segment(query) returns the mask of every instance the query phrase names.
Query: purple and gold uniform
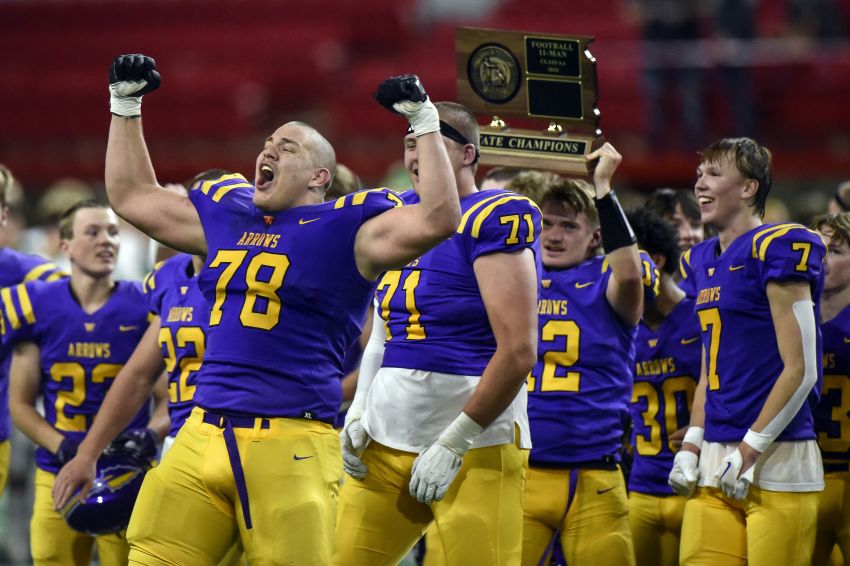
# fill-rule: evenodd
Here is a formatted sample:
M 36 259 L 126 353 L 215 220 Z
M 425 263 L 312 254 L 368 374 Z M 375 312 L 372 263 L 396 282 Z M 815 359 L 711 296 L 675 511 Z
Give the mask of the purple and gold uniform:
M 696 292 L 695 308 L 701 327 L 708 382 L 705 410 L 705 441 L 728 443 L 741 441 L 749 428 L 756 420 L 783 366 L 779 352 L 765 288 L 769 282 L 802 281 L 809 283 L 817 317 L 823 285 L 825 245 L 817 234 L 797 224 L 762 225 L 735 239 L 723 253 L 718 255 L 719 244 L 716 237 L 696 245 L 683 257 L 682 268 Z M 777 441 L 809 440 L 815 438 L 812 409 L 819 396 L 821 378 L 819 370 L 818 385 L 792 421 L 778 437 Z M 760 337 L 758 352 L 752 349 L 752 337 Z M 821 340 L 818 332 L 818 353 L 821 354 Z
M 740 502 L 727 498 L 720 492 L 715 473 L 725 456 L 735 450 L 761 412 L 784 366 L 780 353 L 766 286 L 771 283 L 806 283 L 810 288 L 815 320 L 819 318 L 821 292 L 824 284 L 825 245 L 818 235 L 798 224 L 765 224 L 736 237 L 721 254 L 717 237 L 696 245 L 683 257 L 682 269 L 695 292 L 695 309 L 701 328 L 706 380 L 705 431 L 699 462 L 700 472 L 697 493 L 686 502 L 681 539 L 680 561 L 700 563 L 728 556 L 749 559 L 751 564 L 808 564 L 815 537 L 818 493 L 823 487 L 823 470 L 815 439 L 813 409 L 819 398 L 822 368 L 818 365 L 817 383 L 792 420 L 758 461 L 747 498 Z M 820 331 L 816 329 L 816 352 L 819 360 L 822 350 Z
M 81 441 L 90 427 L 112 382 L 131 355 L 148 325 L 148 316 L 140 284 L 118 280 L 108 301 L 94 313 L 85 313 L 73 295 L 70 278 L 50 283 L 35 281 L 3 290 L 4 343 L 9 346 L 24 342 L 34 343 L 40 350 L 41 384 L 45 420 L 63 435 Z M 93 543 L 96 539 L 101 564 L 126 564 L 128 547 L 122 535 L 104 535 L 94 538 L 72 530 L 53 508 L 52 487 L 61 464 L 51 452 L 39 446 L 36 451 L 36 492 L 30 528 L 33 561 L 45 564 L 88 563 Z M 133 419 L 126 429 L 145 428 L 149 417 L 149 407 L 144 407 Z
M 560 540 L 568 563 L 633 564 L 634 555 L 628 523 L 628 510 L 625 483 L 618 467 L 628 415 L 637 328 L 623 323 L 608 302 L 606 292 L 612 272 L 603 256 L 591 258 L 574 267 L 562 270 L 544 270 L 538 310 L 539 318 L 538 361 L 528 379 L 528 409 L 533 445 L 524 502 L 523 564 L 537 564 L 554 534 L 560 532 Z M 658 273 L 650 258 L 641 252 L 645 286 L 651 297 L 656 294 Z M 554 491 L 565 494 L 563 498 L 550 497 Z
M 0 289 L 34 280 L 53 281 L 66 276 L 57 266 L 45 259 L 38 256 L 22 253 L 2 246 L 0 250 Z M 12 355 L 6 351 L 0 342 L 0 494 L 3 493 L 8 475 L 10 459 L 10 445 L 8 440 L 11 434 L 11 421 L 8 409 L 8 373 Z M 0 299 L 5 301 L 7 297 L 11 297 L 11 290 L 0 292 Z M 0 331 L 4 331 L 4 327 L 0 326 Z M 2 324 L 2 316 L 0 316 L 0 325 Z
M 389 190 L 362 191 L 322 204 L 296 207 L 276 212 L 261 211 L 252 204 L 253 186 L 240 175 L 229 175 L 204 183 L 188 194 L 200 217 L 207 242 L 207 263 L 197 282 L 211 309 L 204 360 L 197 377 L 194 409 L 162 464 L 147 474 L 128 529 L 132 561 L 157 563 L 159 555 L 177 563 L 218 562 L 240 537 L 249 562 L 280 563 L 311 556 L 316 563 L 328 563 L 336 512 L 335 498 L 342 471 L 339 441 L 332 424 L 340 406 L 343 353 L 358 336 L 375 285 L 361 276 L 355 263 L 354 240 L 361 225 L 374 216 L 403 203 Z M 186 512 L 172 515 L 157 511 L 175 505 Z M 179 543 L 161 535 L 170 532 L 181 532 Z
M 495 352 L 496 343 L 476 280 L 473 264 L 478 257 L 494 253 L 511 253 L 531 248 L 539 259 L 540 211 L 528 198 L 502 189 L 475 192 L 461 199 L 463 218 L 455 235 L 400 270 L 387 272 L 379 283 L 376 295 L 388 331 L 382 366 L 423 370 L 462 375 L 481 375 Z M 418 202 L 418 195 L 411 191 L 401 195 L 405 202 L 412 204 Z
M 818 510 L 817 534 L 813 564 L 826 564 L 834 546 L 838 544 L 844 557 L 850 557 L 850 466 L 850 345 L 850 306 L 847 306 L 832 319 L 820 325 L 823 342 L 823 383 L 820 401 L 815 410 L 815 429 L 822 455 L 825 474 L 825 489 L 821 492 Z
M 415 458 L 457 417 L 474 391 L 497 346 L 473 265 L 482 256 L 532 251 L 539 273 L 541 215 L 536 205 L 526 197 L 499 188 L 466 195 L 460 199 L 462 217 L 457 233 L 400 270 L 387 272 L 378 284 L 376 301 L 386 332 L 382 364 L 369 389 L 362 424 L 373 440 L 361 456 L 369 472 L 363 481 L 348 477 L 342 490 L 333 565 L 396 564 L 435 521 L 447 564 L 512 564 L 519 560 L 521 549 L 521 495 L 529 438 L 524 391 L 478 436 L 463 459 L 458 477 L 441 501 L 424 506 L 410 495 L 408 486 Z M 401 195 L 408 204 L 419 200 L 413 192 Z
M 179 254 L 158 265 L 146 278 L 143 285 L 150 311 L 160 317 L 159 342 L 161 346 L 168 376 L 170 428 L 167 435 L 174 438 L 195 405 L 193 398 L 196 387 L 196 375 L 201 366 L 205 351 L 206 335 L 209 319 L 209 307 L 198 286 L 191 255 Z
M 675 451 L 668 436 L 688 424 L 691 407 L 700 372 L 701 356 L 701 331 L 694 313 L 694 301 L 686 298 L 677 304 L 655 331 L 642 321 L 639 325 L 636 346 L 634 381 L 630 410 L 632 423 L 631 444 L 635 452 L 629 482 L 629 520 L 638 564 L 678 564 L 679 539 L 686 498 L 674 494 L 667 482 Z

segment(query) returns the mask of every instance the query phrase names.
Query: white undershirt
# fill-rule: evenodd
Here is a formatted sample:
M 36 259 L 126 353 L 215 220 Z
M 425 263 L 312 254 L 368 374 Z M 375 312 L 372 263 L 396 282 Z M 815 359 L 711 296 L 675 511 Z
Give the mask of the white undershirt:
M 371 438 L 384 445 L 399 450 L 418 453 L 432 444 L 449 424 L 458 416 L 480 381 L 481 376 L 467 376 L 399 368 L 381 368 L 375 376 L 367 395 L 366 408 L 362 423 Z M 512 403 L 475 439 L 472 448 L 515 443 L 515 424 L 520 430 L 520 448 L 531 448 L 531 441 L 527 413 L 527 390 L 523 386 Z
M 760 457 L 756 464 L 754 476 L 754 485 L 768 491 L 801 492 L 822 491 L 824 486 L 822 459 L 816 440 L 782 441 L 772 443 Z M 703 442 L 701 449 L 699 463 L 700 478 L 699 485 L 705 487 L 719 487 L 718 483 L 714 476 L 724 458 L 737 448 L 738 443 Z

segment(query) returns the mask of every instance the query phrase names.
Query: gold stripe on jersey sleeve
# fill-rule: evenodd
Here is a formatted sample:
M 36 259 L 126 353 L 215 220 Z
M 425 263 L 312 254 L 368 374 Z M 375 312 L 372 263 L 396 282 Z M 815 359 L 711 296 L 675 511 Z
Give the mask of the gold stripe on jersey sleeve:
M 45 273 L 51 270 L 56 269 L 55 265 L 51 263 L 44 263 L 35 267 L 26 274 L 23 280 L 25 282 L 35 280 L 39 278 Z
M 155 264 L 153 268 L 147 275 L 144 279 L 142 283 L 143 293 L 146 293 L 155 289 L 156 285 L 155 275 L 165 262 L 167 260 L 161 260 Z
M 30 324 L 35 324 L 35 317 L 33 307 L 27 290 L 24 284 L 20 284 L 15 288 L 18 294 L 18 297 L 22 313 L 26 321 Z
M 245 189 L 251 189 L 255 188 L 252 185 L 244 183 L 240 183 L 221 187 L 217 190 L 212 198 L 213 202 L 220 202 L 223 197 L 228 193 L 233 190 L 238 188 Z
M 200 189 L 203 194 L 208 195 L 213 186 L 229 180 L 238 179 L 247 182 L 247 181 L 241 174 L 235 173 L 237 174 L 231 174 L 225 175 L 219 178 L 205 181 L 201 184 Z
M 533 202 L 526 197 L 518 195 L 508 195 L 488 204 L 477 216 L 473 224 L 471 235 L 476 238 L 479 236 L 480 228 L 483 223 L 492 213 L 498 206 L 510 201 L 526 201 L 535 206 Z
M 11 298 L 11 288 L 0 289 L 0 300 L 2 300 L 4 310 L 9 321 L 10 325 L 13 330 L 21 327 L 20 319 Z
M 758 258 L 759 240 L 762 238 L 778 230 L 788 227 L 799 226 L 798 224 L 788 223 L 785 223 L 765 228 L 759 231 L 753 236 L 752 243 L 752 258 Z
M 354 206 L 362 205 L 370 193 L 381 192 L 385 195 L 388 200 L 394 203 L 396 208 L 404 205 L 403 201 L 390 189 L 382 188 L 372 189 L 364 190 L 342 196 L 336 199 L 334 203 L 334 209 L 338 209 L 346 206 L 346 201 L 350 196 L 351 202 L 347 205 Z
M 57 269 L 58 270 L 54 272 L 45 279 L 46 282 L 52 282 L 68 277 L 68 274 L 62 271 Z
M 774 231 L 763 240 L 760 244 L 758 252 L 758 257 L 760 261 L 765 261 L 767 251 L 770 244 L 773 240 L 784 235 L 793 230 L 798 229 L 808 232 L 813 232 L 800 224 L 792 224 L 790 225 L 786 225 L 782 228 Z
M 690 260 L 691 248 L 689 248 L 681 255 L 679 263 L 679 270 L 681 275 L 683 279 L 687 277 L 687 273 L 685 269 L 685 265 L 690 266 Z
M 225 181 L 238 180 L 243 182 L 220 187 L 213 193 L 212 200 L 217 203 L 230 191 L 237 188 L 246 188 L 253 189 L 253 186 L 239 173 L 233 174 L 225 175 L 217 179 L 205 181 L 200 185 L 200 190 L 203 194 L 208 195 L 214 186 L 218 185 Z
M 12 289 L 18 292 L 18 299 L 21 304 L 21 313 L 26 321 L 31 324 L 35 322 L 35 315 L 33 314 L 32 307 L 29 296 L 25 287 L 21 284 L 14 287 L 7 287 L 4 289 L 0 289 L 0 298 L 3 302 L 3 310 L 6 311 L 6 316 L 9 320 L 9 324 L 12 328 L 12 330 L 16 330 L 21 327 L 21 318 L 12 300 Z
M 463 215 L 456 233 L 463 233 L 467 223 L 472 216 L 482 207 L 488 203 L 501 197 L 505 196 L 503 192 L 496 195 L 485 198 L 471 206 Z

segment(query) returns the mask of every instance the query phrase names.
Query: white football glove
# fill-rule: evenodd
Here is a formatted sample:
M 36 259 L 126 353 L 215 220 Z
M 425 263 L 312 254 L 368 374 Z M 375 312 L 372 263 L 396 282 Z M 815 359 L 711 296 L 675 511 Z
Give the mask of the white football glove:
M 675 493 L 686 497 L 693 494 L 699 478 L 699 470 L 698 468 L 699 456 L 692 452 L 685 450 L 681 450 L 675 454 L 673 466 L 668 477 L 668 483 Z
M 345 424 L 339 435 L 341 444 L 344 470 L 347 474 L 356 479 L 363 480 L 368 472 L 367 467 L 360 461 L 360 456 L 367 445 L 370 439 L 361 421 L 363 409 L 353 404 L 346 415 Z
M 440 501 L 445 495 L 460 469 L 464 455 L 472 445 L 475 438 L 484 428 L 462 412 L 459 416 L 450 424 L 440 436 L 437 441 L 420 454 L 414 461 L 409 489 L 411 496 L 421 503 L 429 504 L 435 501 Z
M 718 482 L 721 491 L 728 497 L 738 500 L 743 500 L 747 497 L 749 486 L 754 482 L 754 471 L 755 465 L 751 466 L 744 474 L 739 477 L 743 464 L 743 460 L 741 452 L 736 447 L 736 450 L 724 458 L 715 473 L 715 478 Z
M 699 455 L 693 452 L 679 449 L 674 458 L 674 464 L 668 477 L 668 483 L 676 494 L 686 496 L 692 495 L 695 489 L 700 475 L 698 465 L 699 459 Z M 704 435 L 704 428 L 697 426 L 690 426 L 687 430 L 682 440 L 682 444 L 688 443 L 694 445 L 696 448 L 701 449 Z

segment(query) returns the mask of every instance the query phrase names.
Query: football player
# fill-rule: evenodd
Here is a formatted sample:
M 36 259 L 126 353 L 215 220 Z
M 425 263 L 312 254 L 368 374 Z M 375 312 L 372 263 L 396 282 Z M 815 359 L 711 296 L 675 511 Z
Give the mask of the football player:
M 0 288 L 12 286 L 32 280 L 54 281 L 66 276 L 57 266 L 47 260 L 37 256 L 22 253 L 4 246 L 0 246 Z M 11 433 L 11 420 L 8 411 L 8 373 L 11 356 L 0 343 L 0 496 L 3 492 L 8 478 L 11 448 L 9 440 Z M 0 164 L 0 232 L 4 229 L 9 214 L 8 203 L 8 195 L 16 181 L 9 169 Z M 1 291 L 0 300 L 11 295 L 11 291 Z M 0 330 L 5 330 L 1 325 Z
M 703 222 L 715 226 L 719 235 L 693 247 L 682 256 L 683 288 L 693 297 L 702 333 L 703 359 L 688 430 L 669 477 L 670 486 L 679 494 L 692 496 L 685 505 L 679 561 L 689 564 L 809 564 L 814 544 L 818 493 L 823 487 L 823 469 L 814 431 L 812 409 L 819 392 L 821 342 L 818 322 L 825 247 L 818 234 L 794 223 L 763 225 L 761 219 L 771 184 L 771 153 L 750 138 L 723 138 L 703 150 L 695 187 Z
M 524 496 L 523 565 L 546 563 L 555 545 L 559 543 L 569 564 L 634 564 L 635 559 L 629 527 L 626 487 L 619 465 L 631 390 L 631 369 L 637 325 L 643 311 L 644 293 L 654 294 L 657 278 L 650 258 L 639 254 L 631 228 L 610 184 L 622 157 L 609 143 L 587 157 L 597 159 L 592 186 L 583 181 L 569 179 L 553 183 L 540 199 L 543 221 L 541 240 L 543 263 L 542 294 L 538 304 L 539 324 L 538 360 L 528 379 L 528 409 L 533 444 Z M 596 255 L 601 243 L 606 255 Z
M 118 218 L 106 205 L 95 201 L 83 201 L 71 207 L 60 219 L 61 249 L 71 262 L 71 277 L 53 282 L 34 281 L 3 290 L 3 344 L 15 347 L 10 372 L 10 410 L 16 426 L 36 444 L 36 493 L 30 528 L 32 556 L 35 564 L 89 564 L 92 546 L 96 541 L 101 564 L 126 564 L 129 549 L 123 535 L 113 534 L 94 538 L 71 529 L 54 509 L 51 492 L 58 469 L 72 457 L 89 427 L 112 382 L 146 330 L 148 323 L 141 287 L 137 282 L 112 280 L 119 248 Z M 146 429 L 150 412 L 145 406 L 130 420 L 127 433 L 142 442 L 154 433 Z M 35 407 L 38 396 L 43 397 L 44 417 Z M 155 442 L 147 457 L 155 456 Z
M 824 284 L 821 307 L 821 328 L 823 343 L 823 381 L 821 399 L 815 411 L 815 429 L 823 458 L 825 487 L 819 499 L 816 540 L 812 564 L 827 564 L 833 549 L 837 544 L 846 562 L 850 556 L 850 506 L 845 501 L 845 495 L 850 492 L 850 428 L 845 428 L 850 410 L 850 310 L 850 224 L 850 213 L 843 212 L 826 215 L 815 219 L 814 226 L 824 239 L 827 246 Z
M 629 518 L 637 564 L 667 566 L 678 564 L 679 542 L 685 498 L 674 493 L 666 482 L 681 438 L 675 434 L 688 424 L 691 404 L 699 375 L 701 359 L 700 329 L 693 311 L 694 304 L 676 284 L 674 274 L 678 272 L 679 251 L 676 228 L 646 207 L 628 213 L 628 219 L 635 232 L 639 246 L 650 255 L 660 272 L 658 297 L 645 305 L 635 344 L 634 382 L 630 409 L 632 425 L 631 440 L 633 460 L 628 483 L 629 495 Z
M 538 290 L 540 213 L 535 204 L 525 197 L 499 188 L 480 192 L 475 185 L 479 140 L 478 124 L 472 112 L 457 103 L 438 102 L 441 133 L 453 167 L 463 215 L 455 236 L 398 270 L 388 271 L 378 284 L 372 336 L 365 351 L 357 390 L 341 436 L 346 469 L 351 476 L 342 487 L 333 565 L 396 565 L 434 522 L 447 564 L 519 564 L 521 545 L 521 498 L 529 438 L 524 380 L 535 359 L 535 302 Z M 415 190 L 401 195 L 407 203 L 419 202 L 422 191 L 422 148 L 412 130 L 404 138 L 404 162 Z
M 106 159 L 106 190 L 118 213 L 156 240 L 188 253 L 207 255 L 198 283 L 211 307 L 207 345 L 194 396 L 196 405 L 162 464 L 147 474 L 128 529 L 132 562 L 142 564 L 181 563 L 217 563 L 238 538 L 242 540 L 249 563 L 323 564 L 330 561 L 341 467 L 339 440 L 332 424 L 340 405 L 343 351 L 357 338 L 377 279 L 385 270 L 405 265 L 453 233 L 459 223 L 460 211 L 452 171 L 440 136 L 438 115 L 416 76 L 395 77 L 382 83 L 375 96 L 381 104 L 408 117 L 420 148 L 421 204 L 406 206 L 389 190 L 362 191 L 322 204 L 336 164 L 332 146 L 317 130 L 302 122 L 287 122 L 270 134 L 257 158 L 254 184 L 229 175 L 185 196 L 161 188 L 157 182 L 141 130 L 141 96 L 156 89 L 161 81 L 152 58 L 128 54 L 115 59 L 110 76 L 112 119 Z

